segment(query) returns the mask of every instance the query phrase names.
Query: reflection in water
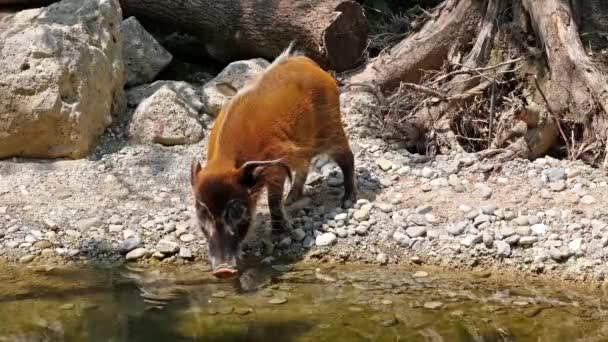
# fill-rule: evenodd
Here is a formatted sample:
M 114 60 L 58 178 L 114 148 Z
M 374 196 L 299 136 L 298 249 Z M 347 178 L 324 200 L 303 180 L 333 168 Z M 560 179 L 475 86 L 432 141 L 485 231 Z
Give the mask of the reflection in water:
M 601 294 L 566 288 L 550 288 L 543 284 L 521 284 L 503 279 L 483 279 L 470 276 L 428 273 L 395 268 L 343 267 L 316 269 L 304 266 L 289 268 L 280 265 L 264 268 L 250 268 L 237 279 L 222 281 L 195 267 L 142 267 L 128 266 L 116 269 L 53 269 L 11 268 L 0 265 L 0 341 L 294 341 L 583 341 L 608 341 L 607 302 Z

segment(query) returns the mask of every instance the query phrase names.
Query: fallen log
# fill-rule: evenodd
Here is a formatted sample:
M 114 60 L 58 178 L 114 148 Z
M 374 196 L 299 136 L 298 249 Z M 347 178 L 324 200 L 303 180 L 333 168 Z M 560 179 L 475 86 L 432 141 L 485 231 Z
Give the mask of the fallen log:
M 360 5 L 354 1 L 330 0 L 307 1 L 301 0 L 230 1 L 200 0 L 168 1 L 164 0 L 120 0 L 125 17 L 132 15 L 142 19 L 169 25 L 194 35 L 203 40 L 207 51 L 213 58 L 223 62 L 256 57 L 272 59 L 282 52 L 289 44 L 291 40 L 296 40 L 296 49 L 302 50 L 325 68 L 331 69 L 339 72 L 353 67 L 361 60 L 366 47 L 368 34 L 368 23 Z
M 204 43 L 207 54 L 218 61 L 227 63 L 235 60 L 261 57 L 274 60 L 294 39 L 296 49 L 303 51 L 323 67 L 339 72 L 352 68 L 365 61 L 364 54 L 367 44 L 369 29 L 367 19 L 361 6 L 356 1 L 336 0 L 265 0 L 261 1 L 229 0 L 224 1 L 210 0 L 120 0 L 124 18 L 130 16 L 194 35 Z M 17 6 L 21 8 L 28 8 L 46 6 L 59 0 L 0 0 L 0 6 Z

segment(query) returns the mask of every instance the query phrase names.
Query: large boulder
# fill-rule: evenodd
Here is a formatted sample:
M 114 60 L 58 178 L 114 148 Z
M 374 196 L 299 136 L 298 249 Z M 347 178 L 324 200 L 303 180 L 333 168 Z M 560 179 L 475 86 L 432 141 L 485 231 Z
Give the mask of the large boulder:
M 269 66 L 269 62 L 261 58 L 254 58 L 256 59 L 245 60 L 233 62 L 229 64 L 213 79 L 204 86 L 202 91 L 203 101 L 207 110 L 210 115 L 216 116 L 226 102 L 230 99 L 232 94 L 222 90 L 222 84 L 227 84 L 231 88 L 238 90 L 242 88 L 246 83 Z
M 64 0 L 48 7 L 22 11 L 0 19 L 0 158 L 16 156 L 49 158 L 62 157 L 80 158 L 86 156 L 98 138 L 112 122 L 112 112 L 119 112 L 125 109 L 124 82 L 124 71 L 122 59 L 122 36 L 120 30 L 122 15 L 118 0 Z
M 126 70 L 127 74 L 126 85 L 131 86 L 139 85 L 151 82 L 172 60 L 172 55 L 156 41 L 154 37 L 146 31 L 144 27 L 139 23 L 135 17 L 129 17 L 121 23 L 121 30 L 125 38 L 123 42 L 123 51 Z
M 164 145 L 192 144 L 200 141 L 204 136 L 204 128 L 199 116 L 199 111 L 203 106 L 198 100 L 196 91 L 183 82 L 165 82 L 157 83 L 130 94 L 131 101 L 135 101 L 139 98 L 146 98 L 136 107 L 129 129 L 129 135 L 132 140 L 139 143 L 156 143 Z M 147 98 L 147 91 L 155 91 Z M 155 84 L 161 87 L 156 89 Z

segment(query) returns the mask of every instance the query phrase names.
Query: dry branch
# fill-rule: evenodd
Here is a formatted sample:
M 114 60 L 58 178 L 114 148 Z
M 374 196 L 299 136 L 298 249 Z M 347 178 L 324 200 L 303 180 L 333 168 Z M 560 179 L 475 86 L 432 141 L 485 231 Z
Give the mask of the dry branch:
M 419 81 L 423 70 L 435 70 L 441 67 L 451 50 L 462 48 L 468 44 L 474 36 L 480 17 L 481 0 L 447 0 L 438 11 L 437 16 L 425 23 L 422 28 L 382 54 L 373 59 L 362 69 L 349 74 L 349 82 L 355 83 L 368 82 L 373 82 L 385 90 L 395 90 L 401 82 L 415 83 Z

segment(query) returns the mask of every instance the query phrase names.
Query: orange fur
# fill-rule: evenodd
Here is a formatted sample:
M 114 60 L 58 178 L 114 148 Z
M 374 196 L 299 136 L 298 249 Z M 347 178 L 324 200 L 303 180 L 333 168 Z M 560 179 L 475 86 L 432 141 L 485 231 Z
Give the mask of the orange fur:
M 309 58 L 302 56 L 289 56 L 289 49 L 262 73 L 243 88 L 224 106 L 218 115 L 211 130 L 206 165 L 193 174 L 193 188 L 198 197 L 214 202 L 213 196 L 220 197 L 225 195 L 210 193 L 212 187 L 217 190 L 217 185 L 210 186 L 209 182 L 238 185 L 239 168 L 248 161 L 264 161 L 282 158 L 288 166 L 296 175 L 288 200 L 295 200 L 300 197 L 311 159 L 320 154 L 328 154 L 337 162 L 345 176 L 345 193 L 342 204 L 355 198 L 354 171 L 354 160 L 341 121 L 337 82 Z M 259 185 L 268 187 L 270 209 L 273 219 L 284 221 L 281 206 L 286 169 L 273 167 L 264 170 L 262 180 Z M 250 190 L 249 207 L 255 206 L 259 186 L 254 190 Z

